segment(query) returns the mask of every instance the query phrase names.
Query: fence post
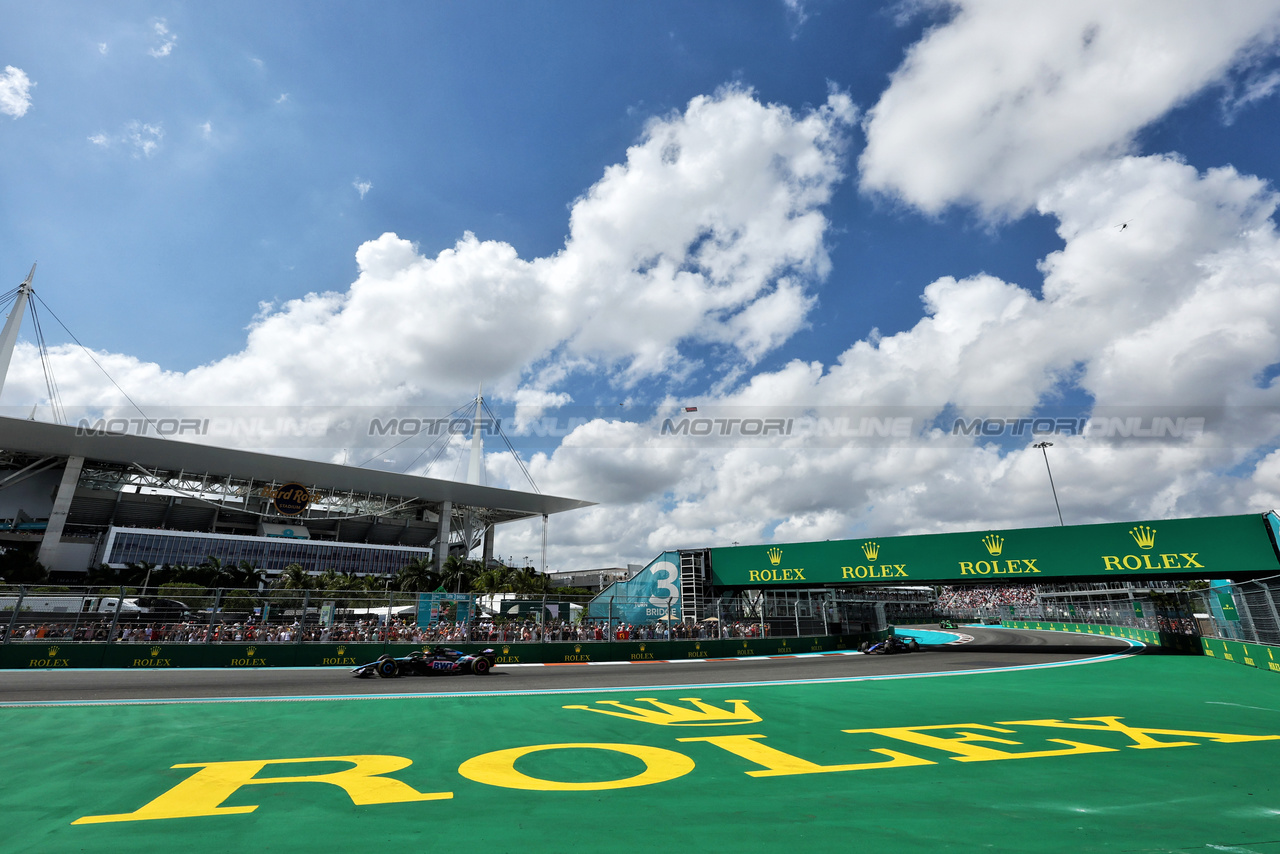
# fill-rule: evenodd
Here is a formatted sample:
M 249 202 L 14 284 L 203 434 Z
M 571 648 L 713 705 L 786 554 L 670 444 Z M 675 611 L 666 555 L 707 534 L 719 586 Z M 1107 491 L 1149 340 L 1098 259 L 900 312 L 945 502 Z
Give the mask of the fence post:
M 305 628 L 309 601 L 310 590 L 304 590 L 301 612 L 299 619 L 299 628 L 295 634 L 294 641 L 295 644 L 301 644 Z
M 25 585 L 19 585 L 19 591 L 8 625 L 3 643 L 8 644 L 13 633 L 16 620 L 20 610 L 22 601 L 25 597 Z
M 115 643 L 115 633 L 117 629 L 119 621 L 119 617 L 123 602 L 125 587 L 120 585 L 116 609 L 113 618 L 113 622 L 107 640 L 108 643 Z
M 209 622 L 206 631 L 205 644 L 211 644 L 214 630 L 214 626 L 218 616 L 222 594 L 222 588 L 215 588 L 214 600 L 211 606 Z

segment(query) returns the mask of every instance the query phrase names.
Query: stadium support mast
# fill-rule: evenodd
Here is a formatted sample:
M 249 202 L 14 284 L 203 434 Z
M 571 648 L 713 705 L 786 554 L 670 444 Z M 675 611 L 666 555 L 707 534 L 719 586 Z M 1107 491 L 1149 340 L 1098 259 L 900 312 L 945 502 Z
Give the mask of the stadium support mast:
M 481 425 L 483 401 L 482 384 L 478 389 L 474 414 L 472 422 L 472 439 L 467 479 L 468 484 L 480 485 L 480 475 L 483 459 L 483 441 Z
M 33 263 L 31 270 L 25 280 L 21 283 L 12 309 L 0 334 L 0 394 L 2 392 L 21 324 L 29 297 L 36 264 Z

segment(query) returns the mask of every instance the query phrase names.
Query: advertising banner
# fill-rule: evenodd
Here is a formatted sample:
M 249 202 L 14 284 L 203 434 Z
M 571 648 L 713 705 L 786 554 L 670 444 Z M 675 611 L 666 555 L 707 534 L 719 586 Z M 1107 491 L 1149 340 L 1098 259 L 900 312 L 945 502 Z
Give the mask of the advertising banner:
M 1268 532 L 1269 522 L 1263 514 L 1076 526 L 1020 529 L 787 544 L 727 547 L 711 549 L 712 580 L 716 585 L 735 587 L 807 586 L 839 583 L 907 586 L 924 583 L 976 582 L 1039 583 L 1056 578 L 1089 577 L 1102 581 L 1131 581 L 1140 576 L 1228 577 L 1280 573 L 1280 563 Z
M 474 603 L 473 597 L 469 594 L 459 594 L 439 592 L 419 593 L 418 601 L 417 624 L 421 626 L 433 625 L 441 621 L 470 622 Z
M 610 620 L 614 623 L 647 624 L 673 619 L 680 620 L 680 558 L 678 552 L 670 551 L 660 555 L 628 581 L 611 584 L 588 605 L 588 618 L 596 620 Z

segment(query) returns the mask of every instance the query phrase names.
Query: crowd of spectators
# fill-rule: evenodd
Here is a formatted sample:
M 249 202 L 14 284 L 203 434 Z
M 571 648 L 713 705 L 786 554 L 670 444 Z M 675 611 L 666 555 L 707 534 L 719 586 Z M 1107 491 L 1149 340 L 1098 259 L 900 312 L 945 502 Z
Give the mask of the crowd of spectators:
M 534 620 L 512 621 L 475 620 L 470 622 L 444 621 L 424 626 L 394 618 L 389 626 L 374 618 L 325 624 L 238 622 L 212 625 L 202 622 L 152 623 L 118 622 L 113 629 L 110 621 L 62 623 L 58 621 L 15 625 L 8 638 L 10 642 L 87 641 L 126 643 L 394 643 L 431 644 L 448 643 L 588 642 L 614 640 L 643 640 L 751 638 L 768 635 L 768 627 L 752 622 L 709 620 L 697 623 L 667 623 L 633 624 L 605 621 L 589 621 L 578 623 L 555 620 L 542 623 Z
M 939 588 L 937 607 L 942 613 L 955 612 L 981 612 L 1009 606 L 1035 607 L 1039 604 L 1036 589 L 1033 585 L 976 585 L 972 586 L 944 586 Z

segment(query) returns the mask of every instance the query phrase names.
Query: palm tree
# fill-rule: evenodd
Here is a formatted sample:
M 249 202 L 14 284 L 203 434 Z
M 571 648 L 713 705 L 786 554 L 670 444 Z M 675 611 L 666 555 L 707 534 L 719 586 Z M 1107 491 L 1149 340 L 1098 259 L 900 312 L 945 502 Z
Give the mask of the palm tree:
M 286 566 L 282 572 L 278 583 L 281 588 L 288 589 L 307 590 L 315 588 L 313 578 L 306 572 L 300 564 L 295 563 Z
M 505 592 L 510 592 L 510 570 L 501 564 L 497 564 L 478 573 L 472 581 L 471 592 L 484 595 L 492 595 Z
M 454 555 L 449 555 L 444 562 L 441 583 L 447 591 L 458 592 L 470 589 L 472 580 L 478 572 L 478 568 L 475 562 L 464 559 Z
M 408 563 L 397 572 L 393 585 L 397 589 L 404 592 L 425 592 L 434 590 L 441 585 L 442 577 L 434 571 L 433 562 L 428 558 L 416 558 Z
M 266 580 L 266 573 L 248 560 L 242 559 L 234 571 L 236 574 L 236 583 L 240 586 L 248 588 L 255 588 Z

